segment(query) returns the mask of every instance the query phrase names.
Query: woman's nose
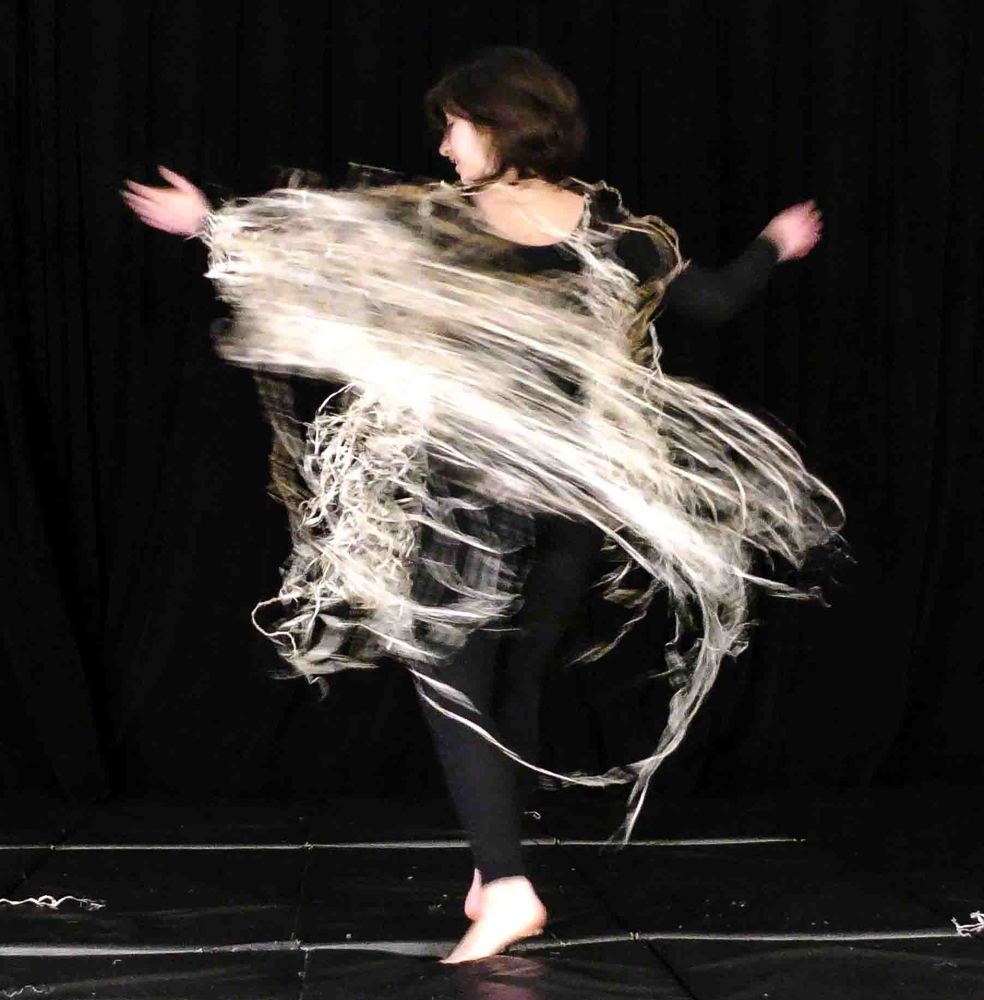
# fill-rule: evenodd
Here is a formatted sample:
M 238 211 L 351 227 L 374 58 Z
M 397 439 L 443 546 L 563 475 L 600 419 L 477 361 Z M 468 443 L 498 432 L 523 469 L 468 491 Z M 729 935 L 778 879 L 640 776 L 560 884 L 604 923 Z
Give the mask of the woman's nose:
M 448 141 L 445 136 L 441 141 L 439 148 L 439 154 L 446 157 L 449 156 L 449 145 Z

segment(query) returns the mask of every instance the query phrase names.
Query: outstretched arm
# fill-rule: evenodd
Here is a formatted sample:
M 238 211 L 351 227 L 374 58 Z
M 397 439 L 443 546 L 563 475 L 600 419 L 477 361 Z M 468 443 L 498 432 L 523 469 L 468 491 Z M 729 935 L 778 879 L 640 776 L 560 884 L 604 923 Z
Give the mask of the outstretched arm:
M 688 318 L 707 326 L 720 325 L 741 312 L 767 283 L 773 269 L 777 263 L 805 257 L 819 241 L 822 230 L 822 216 L 814 201 L 810 201 L 784 210 L 772 219 L 759 236 L 742 254 L 725 267 L 717 270 L 703 268 L 692 263 L 668 288 L 666 298 L 667 304 Z
M 163 231 L 190 237 L 200 232 L 211 206 L 203 192 L 181 175 L 159 166 L 159 172 L 168 185 L 164 187 L 154 187 L 140 184 L 130 180 L 125 181 L 127 190 L 121 191 L 124 202 L 148 225 Z

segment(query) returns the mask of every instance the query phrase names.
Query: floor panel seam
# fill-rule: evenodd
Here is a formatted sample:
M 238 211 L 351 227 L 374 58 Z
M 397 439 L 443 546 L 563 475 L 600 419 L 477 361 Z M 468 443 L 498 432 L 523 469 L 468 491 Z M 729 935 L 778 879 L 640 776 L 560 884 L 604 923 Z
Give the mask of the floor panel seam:
M 64 957 L 191 954 L 228 954 L 266 952 L 373 951 L 393 953 L 434 954 L 455 944 L 450 940 L 387 940 L 327 942 L 307 942 L 294 938 L 287 940 L 218 945 L 144 945 L 140 946 L 86 945 L 0 945 L 0 957 Z M 800 932 L 720 933 L 707 932 L 661 931 L 644 932 L 626 931 L 610 934 L 591 935 L 548 941 L 540 940 L 521 942 L 508 950 L 513 953 L 521 953 L 567 949 L 601 944 L 662 941 L 800 943 L 961 939 L 953 928 L 923 928 L 906 931 L 870 931 L 814 933 Z

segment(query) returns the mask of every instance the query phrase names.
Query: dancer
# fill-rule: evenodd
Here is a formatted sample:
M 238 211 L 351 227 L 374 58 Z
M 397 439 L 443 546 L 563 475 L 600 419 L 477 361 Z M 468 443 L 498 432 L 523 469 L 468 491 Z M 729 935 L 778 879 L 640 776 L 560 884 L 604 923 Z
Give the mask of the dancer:
M 276 606 L 282 616 L 266 629 L 294 668 L 310 678 L 396 654 L 412 669 L 452 796 L 472 844 L 475 866 L 464 909 L 472 924 L 446 962 L 483 958 L 543 929 L 547 912 L 527 876 L 519 844 L 528 765 L 536 763 L 540 688 L 577 604 L 601 576 L 607 597 L 624 605 L 628 628 L 660 588 L 668 589 L 681 626 L 695 620 L 704 635 L 695 645 L 667 653 L 677 687 L 667 728 L 651 757 L 587 782 L 633 781 L 628 833 L 655 767 L 678 745 L 725 655 L 739 652 L 745 637 L 745 593 L 749 582 L 790 592 L 754 573 L 755 550 L 796 562 L 837 530 L 840 506 L 779 436 L 712 393 L 663 375 L 649 324 L 664 304 L 712 325 L 735 315 L 765 283 L 774 264 L 809 254 L 822 232 L 820 213 L 812 202 L 782 211 L 739 258 L 721 272 L 705 271 L 681 259 L 675 232 L 659 219 L 631 217 L 615 190 L 570 179 L 586 137 L 576 92 L 568 79 L 525 49 L 493 49 L 444 77 L 426 96 L 428 113 L 442 131 L 439 151 L 454 164 L 460 185 L 399 185 L 342 192 L 290 189 L 212 210 L 200 190 L 163 167 L 164 189 L 127 182 L 126 202 L 146 223 L 169 232 L 202 236 L 213 250 L 210 275 L 238 315 L 234 333 L 219 348 L 232 360 L 261 369 L 317 373 L 348 385 L 342 409 L 322 408 L 302 440 L 282 413 L 288 402 L 276 387 L 266 394 L 278 455 L 274 474 L 291 515 L 294 549 Z M 630 567 L 646 569 L 650 583 L 636 592 L 627 583 Z M 591 653 L 609 649 L 625 629 Z

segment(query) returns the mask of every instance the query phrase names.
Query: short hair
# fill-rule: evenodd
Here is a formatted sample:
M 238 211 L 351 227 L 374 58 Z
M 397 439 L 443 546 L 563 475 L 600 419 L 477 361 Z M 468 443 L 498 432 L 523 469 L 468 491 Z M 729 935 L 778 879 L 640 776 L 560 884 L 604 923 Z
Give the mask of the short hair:
M 466 119 L 478 128 L 489 130 L 497 163 L 495 180 L 513 167 L 520 178 L 539 177 L 552 182 L 560 181 L 572 173 L 586 146 L 587 132 L 577 91 L 571 80 L 531 50 L 515 47 L 495 47 L 483 50 L 469 61 L 448 72 L 428 92 L 425 98 L 425 109 L 430 123 L 439 131 L 444 131 L 448 114 Z

